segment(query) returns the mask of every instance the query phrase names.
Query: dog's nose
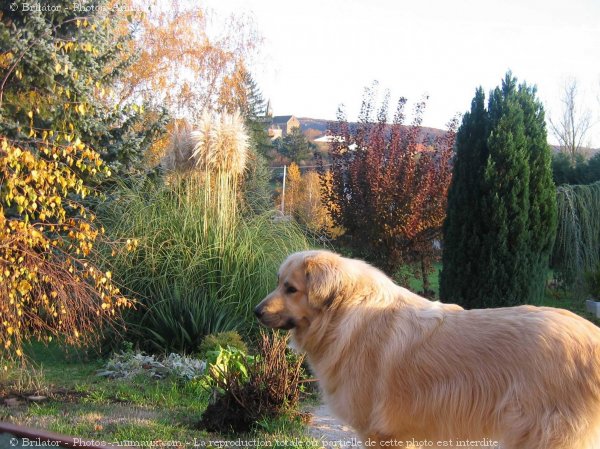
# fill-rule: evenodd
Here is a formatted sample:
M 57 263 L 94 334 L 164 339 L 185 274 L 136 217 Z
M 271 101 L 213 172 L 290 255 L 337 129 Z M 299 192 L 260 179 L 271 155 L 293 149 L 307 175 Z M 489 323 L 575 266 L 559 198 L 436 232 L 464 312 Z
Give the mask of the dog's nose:
M 263 316 L 263 311 L 262 307 L 258 306 L 257 305 L 254 309 L 254 313 L 257 318 L 261 318 L 262 314 Z

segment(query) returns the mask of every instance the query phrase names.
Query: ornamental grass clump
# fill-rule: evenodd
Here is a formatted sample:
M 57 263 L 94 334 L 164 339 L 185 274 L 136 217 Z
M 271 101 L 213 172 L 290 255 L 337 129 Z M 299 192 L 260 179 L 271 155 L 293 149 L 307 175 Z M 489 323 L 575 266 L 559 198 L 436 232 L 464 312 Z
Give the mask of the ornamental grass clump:
M 188 123 L 176 124 L 173 132 L 170 137 L 169 145 L 162 158 L 161 163 L 162 168 L 168 172 L 185 171 L 189 171 L 195 166 L 192 155 L 194 144 L 191 138 L 191 129 Z
M 249 138 L 242 118 L 239 113 L 231 114 L 211 114 L 205 111 L 194 130 L 187 123 L 177 127 L 173 133 L 171 143 L 163 159 L 162 166 L 170 172 L 170 176 L 174 182 L 184 182 L 192 197 L 193 190 L 202 190 L 204 194 L 204 210 L 203 231 L 206 236 L 211 228 L 218 231 L 221 243 L 235 231 L 235 220 L 238 210 L 238 189 L 248 160 L 249 146 Z
M 101 208 L 99 216 L 113 240 L 122 241 L 133 238 L 137 243 L 132 252 L 119 251 L 109 266 L 116 280 L 129 293 L 140 300 L 141 306 L 126 315 L 130 338 L 148 351 L 196 352 L 205 335 L 232 330 L 247 334 L 257 327 L 251 310 L 270 290 L 276 271 L 285 254 L 308 248 L 308 240 L 294 223 L 274 223 L 272 213 L 249 215 L 239 213 L 240 191 L 248 150 L 247 137 L 240 116 L 213 116 L 205 115 L 194 130 L 182 127 L 174 134 L 171 155 L 163 158 L 163 166 L 167 171 L 164 184 L 145 181 L 124 186 L 113 195 L 115 200 Z
M 227 176 L 238 177 L 244 172 L 248 156 L 249 140 L 242 118 L 239 114 L 225 114 L 213 116 L 205 112 L 200 121 L 197 130 L 191 132 L 190 136 L 194 145 L 192 154 L 196 167 L 207 172 L 222 173 Z
M 221 241 L 230 237 L 235 230 L 234 225 L 238 210 L 238 187 L 246 166 L 248 155 L 248 136 L 242 119 L 239 114 L 230 115 L 226 114 L 213 117 L 205 113 L 199 123 L 198 129 L 191 132 L 191 138 L 194 144 L 192 155 L 197 170 L 202 173 L 204 180 L 205 208 L 204 233 L 208 233 L 208 226 L 213 225 L 219 232 Z M 210 222 L 209 218 L 215 218 L 216 222 Z

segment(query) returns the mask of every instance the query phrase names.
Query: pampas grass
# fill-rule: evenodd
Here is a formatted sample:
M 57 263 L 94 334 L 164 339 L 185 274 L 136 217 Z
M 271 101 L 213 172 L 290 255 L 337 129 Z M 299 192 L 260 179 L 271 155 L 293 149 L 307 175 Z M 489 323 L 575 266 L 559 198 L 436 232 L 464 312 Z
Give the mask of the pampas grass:
M 272 289 L 278 266 L 288 253 L 309 248 L 309 242 L 295 223 L 275 223 L 272 214 L 245 216 L 241 214 L 232 220 L 231 225 L 235 230 L 224 242 L 220 230 L 210 226 L 205 234 L 204 220 L 207 215 L 202 188 L 191 190 L 183 183 L 163 185 L 148 183 L 120 188 L 117 200 L 103 206 L 98 215 L 112 240 L 137 239 L 138 245 L 131 251 L 120 251 L 107 260 L 106 271 L 111 270 L 113 279 L 125 293 L 139 300 L 142 306 L 124 316 L 130 333 L 126 338 L 136 342 L 148 350 L 162 352 L 175 351 L 194 352 L 206 334 L 238 329 L 245 336 L 257 329 L 252 309 Z M 215 223 L 218 219 L 209 215 L 209 223 Z
M 192 157 L 197 167 L 202 170 L 214 173 L 221 172 L 232 177 L 239 177 L 245 170 L 248 156 L 249 144 L 249 138 L 242 118 L 239 113 L 231 114 L 212 115 L 204 113 L 195 131 L 191 131 L 190 136 L 195 145 L 192 153 Z
M 205 112 L 193 130 L 187 125 L 178 127 L 172 135 L 171 142 L 162 164 L 165 169 L 171 172 L 171 178 L 185 178 L 190 195 L 194 189 L 200 188 L 204 191 L 205 216 L 203 222 L 203 233 L 207 234 L 210 226 L 220 229 L 222 244 L 235 230 L 234 224 L 238 211 L 238 188 L 247 164 L 249 152 L 249 139 L 243 119 L 239 113 L 231 114 L 213 114 Z M 211 217 L 217 220 L 211 222 Z
M 168 172 L 176 172 L 181 171 L 186 172 L 194 168 L 195 164 L 192 156 L 195 144 L 191 137 L 191 127 L 186 123 L 181 124 L 176 124 L 173 132 L 171 135 L 170 142 L 160 163 L 161 167 Z

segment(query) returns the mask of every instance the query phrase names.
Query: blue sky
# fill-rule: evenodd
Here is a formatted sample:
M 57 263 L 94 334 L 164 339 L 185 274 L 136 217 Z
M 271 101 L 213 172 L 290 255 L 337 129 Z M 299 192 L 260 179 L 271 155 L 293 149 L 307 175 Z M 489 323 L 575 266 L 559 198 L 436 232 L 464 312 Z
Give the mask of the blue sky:
M 557 116 L 560 111 L 561 90 L 568 79 L 576 78 L 581 92 L 581 107 L 591 110 L 595 124 L 588 137 L 590 145 L 600 148 L 600 28 L 600 0 L 419 0 L 304 0 L 297 3 L 272 0 L 205 0 L 217 16 L 232 13 L 250 15 L 264 38 L 261 52 L 251 67 L 266 98 L 271 98 L 275 114 L 290 114 L 315 118 L 334 119 L 338 104 L 344 104 L 350 120 L 357 117 L 364 87 L 377 79 L 382 88 L 390 88 L 393 100 L 405 95 L 413 103 L 425 95 L 430 95 L 423 124 L 443 128 L 451 117 L 468 109 L 476 87 L 482 85 L 486 92 L 498 85 L 508 68 L 521 81 L 537 85 L 539 97 L 545 105 L 547 115 Z

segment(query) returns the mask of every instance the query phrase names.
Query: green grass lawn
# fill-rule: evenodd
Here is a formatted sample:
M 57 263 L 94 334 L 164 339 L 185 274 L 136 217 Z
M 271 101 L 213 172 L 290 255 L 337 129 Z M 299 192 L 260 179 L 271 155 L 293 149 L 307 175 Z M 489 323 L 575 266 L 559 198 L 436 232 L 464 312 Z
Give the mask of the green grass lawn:
M 103 366 L 102 360 L 90 357 L 81 352 L 72 350 L 65 354 L 54 345 L 49 347 L 34 344 L 27 352 L 39 367 L 25 374 L 12 371 L 0 379 L 0 420 L 91 440 L 115 442 L 128 440 L 136 442 L 153 441 L 177 441 L 182 445 L 162 447 L 202 447 L 218 446 L 220 441 L 238 439 L 252 441 L 271 441 L 273 446 L 283 447 L 319 447 L 318 442 L 306 436 L 304 425 L 298 417 L 263 421 L 255 432 L 245 435 L 216 435 L 198 429 L 196 425 L 208 403 L 209 395 L 197 381 L 184 381 L 171 379 L 150 379 L 144 375 L 129 379 L 108 379 L 96 376 L 96 370 Z M 36 403 L 25 399 L 33 393 L 46 396 L 46 400 Z
M 442 266 L 441 262 L 437 262 L 433 264 L 433 270 L 429 277 L 430 287 L 435 293 L 437 299 L 439 296 L 439 276 Z M 412 275 L 409 280 L 408 286 L 404 286 L 412 291 L 417 293 L 422 292 L 423 288 L 423 284 L 422 279 L 419 279 Z

